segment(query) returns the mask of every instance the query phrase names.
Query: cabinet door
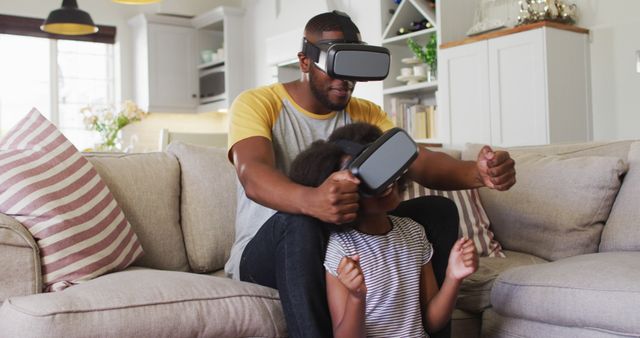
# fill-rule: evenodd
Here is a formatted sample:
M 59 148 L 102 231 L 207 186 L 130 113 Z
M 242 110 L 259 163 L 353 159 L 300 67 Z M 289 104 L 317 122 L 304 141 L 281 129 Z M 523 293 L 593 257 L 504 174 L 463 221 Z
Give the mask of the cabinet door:
M 545 52 L 544 39 L 542 29 L 536 29 L 519 33 L 496 38 L 488 41 L 489 54 L 491 126 L 492 144 L 506 146 L 547 144 L 549 141 L 546 80 Z
M 194 112 L 197 104 L 197 85 L 195 49 L 195 29 L 186 27 L 156 24 L 151 23 L 148 27 L 149 41 L 149 111 L 156 112 Z
M 488 74 L 487 41 L 481 41 L 465 45 L 441 50 L 439 54 L 440 60 L 439 64 L 440 82 L 438 95 L 439 99 L 439 108 L 445 123 L 441 124 L 444 130 L 450 130 L 450 143 L 459 145 L 467 142 L 482 143 L 489 143 L 491 139 L 489 104 L 489 81 Z M 449 120 L 450 126 L 445 124 Z

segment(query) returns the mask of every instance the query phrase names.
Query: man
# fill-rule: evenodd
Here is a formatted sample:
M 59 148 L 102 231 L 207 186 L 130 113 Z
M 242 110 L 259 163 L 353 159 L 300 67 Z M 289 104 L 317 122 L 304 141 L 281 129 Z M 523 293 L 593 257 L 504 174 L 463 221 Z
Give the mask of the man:
M 354 121 L 368 122 L 386 130 L 393 126 L 386 113 L 369 101 L 351 97 L 355 82 L 332 78 L 302 51 L 298 55 L 302 75 L 301 80 L 259 88 L 242 93 L 232 105 L 229 138 L 229 157 L 235 166 L 239 181 L 236 240 L 225 270 L 233 278 L 265 285 L 279 290 L 289 333 L 292 337 L 330 337 L 332 327 L 326 299 L 323 261 L 327 238 L 324 223 L 341 224 L 354 220 L 358 210 L 358 179 L 346 171 L 336 172 L 317 188 L 297 185 L 286 177 L 292 159 L 315 140 L 326 139 L 334 129 Z M 514 162 L 506 152 L 494 152 L 486 146 L 478 156 L 477 162 L 456 160 L 444 154 L 422 149 L 409 170 L 410 177 L 423 185 L 437 189 L 459 189 L 486 186 L 500 190 L 506 190 L 515 183 Z M 439 284 L 444 278 L 447 255 L 457 238 L 458 226 L 457 208 L 450 200 L 434 197 L 408 201 L 402 204 L 394 214 L 411 217 L 426 227 L 428 237 L 434 245 L 434 268 Z M 308 43 L 320 45 L 327 40 L 352 43 L 357 41 L 344 41 L 347 31 L 359 31 L 354 23 L 341 13 L 331 12 L 317 15 L 306 24 L 304 36 Z

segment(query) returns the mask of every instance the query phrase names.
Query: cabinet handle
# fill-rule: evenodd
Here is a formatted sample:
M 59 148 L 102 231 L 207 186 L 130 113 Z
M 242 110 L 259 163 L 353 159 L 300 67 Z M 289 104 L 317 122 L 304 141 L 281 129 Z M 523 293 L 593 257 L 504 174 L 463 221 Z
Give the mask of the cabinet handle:
M 197 98 L 197 95 L 196 94 L 192 94 L 192 98 Z

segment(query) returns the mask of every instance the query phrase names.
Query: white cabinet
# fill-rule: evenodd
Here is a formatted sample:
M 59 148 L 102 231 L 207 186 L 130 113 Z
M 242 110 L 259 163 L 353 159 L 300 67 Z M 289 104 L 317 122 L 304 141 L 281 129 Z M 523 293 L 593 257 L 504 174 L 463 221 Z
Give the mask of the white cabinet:
M 244 84 L 243 22 L 243 10 L 239 8 L 221 6 L 199 15 L 191 19 L 191 23 L 196 29 L 197 42 L 196 48 L 200 63 L 197 67 L 197 74 L 201 84 L 207 83 L 207 93 L 201 90 L 198 102 L 198 112 L 207 112 L 227 109 L 238 94 L 245 89 Z M 222 88 L 211 88 L 211 82 L 204 77 L 215 73 L 222 74 L 223 81 L 216 81 L 216 85 Z M 203 60 L 200 56 L 204 50 L 216 53 L 212 60 Z
M 185 113 L 220 111 L 228 108 L 232 101 L 244 88 L 243 82 L 244 78 L 243 70 L 244 56 L 242 52 L 243 44 L 242 9 L 222 6 L 192 18 L 188 18 L 155 14 L 141 14 L 128 21 L 132 29 L 134 68 L 134 99 L 142 108 L 151 112 L 162 112 Z M 206 79 L 206 89 L 201 87 L 201 82 L 205 76 L 214 74 Z
M 149 14 L 140 14 L 129 21 L 133 33 L 134 77 L 134 94 L 135 100 L 142 108 L 151 112 L 194 112 L 198 102 L 198 88 L 196 66 L 197 57 L 196 52 L 196 32 L 188 19 Z
M 440 113 L 444 118 L 443 137 L 446 143 L 460 145 L 469 142 L 484 143 L 504 146 L 535 145 L 554 143 L 587 141 L 592 139 L 589 72 L 588 31 L 579 28 L 543 22 L 471 38 L 465 41 L 443 46 L 439 54 L 440 60 Z

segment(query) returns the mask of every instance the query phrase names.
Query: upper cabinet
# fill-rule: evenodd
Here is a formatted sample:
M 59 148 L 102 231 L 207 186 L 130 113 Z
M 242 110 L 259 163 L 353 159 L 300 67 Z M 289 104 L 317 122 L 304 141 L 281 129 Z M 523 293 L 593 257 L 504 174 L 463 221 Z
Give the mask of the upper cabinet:
M 140 14 L 129 21 L 132 31 L 133 40 L 134 82 L 134 94 L 135 100 L 141 108 L 151 112 L 194 112 L 198 103 L 198 88 L 196 70 L 196 32 L 188 19 L 148 14 Z
M 391 0 L 381 0 L 382 24 L 382 45 L 390 50 L 392 56 L 389 75 L 383 82 L 383 94 L 384 108 L 399 127 L 405 128 L 418 142 L 429 143 L 443 143 L 445 134 L 442 130 L 444 124 L 438 110 L 439 73 L 436 66 L 432 71 L 418 59 L 409 47 L 408 38 L 414 41 L 423 48 L 434 38 L 436 59 L 439 52 L 438 44 L 462 38 L 473 21 L 473 10 L 476 2 L 472 0 L 440 1 L 420 0 L 403 0 L 398 4 Z
M 218 111 L 226 109 L 243 88 L 242 19 L 243 9 L 228 7 L 219 7 L 192 18 L 152 14 L 141 14 L 131 19 L 129 23 L 132 28 L 134 64 L 134 98 L 142 108 L 152 112 L 199 112 Z

